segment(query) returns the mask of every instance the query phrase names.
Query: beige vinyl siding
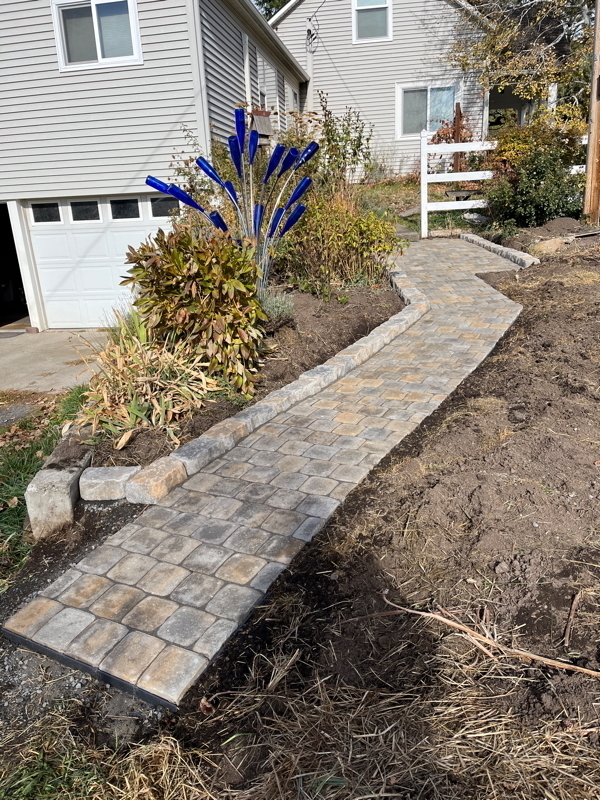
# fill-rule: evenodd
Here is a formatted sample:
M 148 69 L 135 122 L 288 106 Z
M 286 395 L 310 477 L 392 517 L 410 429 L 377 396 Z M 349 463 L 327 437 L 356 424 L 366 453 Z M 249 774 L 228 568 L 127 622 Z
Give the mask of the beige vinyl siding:
M 144 192 L 144 179 L 149 172 L 168 179 L 173 152 L 186 149 L 181 125 L 197 130 L 197 99 L 194 88 L 186 0 L 137 0 L 144 64 L 134 66 L 93 69 L 64 73 L 59 72 L 50 0 L 20 2 L 3 0 L 0 10 L 0 144 L 0 199 L 55 197 Z
M 317 89 L 327 92 L 329 107 L 336 113 L 342 113 L 347 106 L 358 109 L 366 121 L 374 126 L 373 147 L 376 156 L 394 170 L 411 171 L 418 163 L 419 136 L 396 137 L 396 84 L 409 88 L 423 86 L 431 82 L 440 85 L 460 84 L 461 90 L 457 98 L 476 135 L 480 137 L 483 114 L 483 94 L 475 79 L 449 67 L 443 58 L 453 37 L 458 15 L 450 0 L 391 0 L 393 19 L 393 40 L 352 44 L 352 0 L 338 0 L 320 5 L 322 0 L 303 0 L 275 25 L 275 29 L 283 41 L 302 66 L 307 68 L 306 37 L 307 18 L 317 12 L 319 34 L 313 58 L 313 94 L 316 111 L 318 107 Z
M 219 0 L 200 0 L 202 32 L 210 126 L 212 135 L 222 140 L 227 138 L 233 131 L 233 113 L 235 108 L 245 103 L 244 56 L 242 34 L 242 29 Z

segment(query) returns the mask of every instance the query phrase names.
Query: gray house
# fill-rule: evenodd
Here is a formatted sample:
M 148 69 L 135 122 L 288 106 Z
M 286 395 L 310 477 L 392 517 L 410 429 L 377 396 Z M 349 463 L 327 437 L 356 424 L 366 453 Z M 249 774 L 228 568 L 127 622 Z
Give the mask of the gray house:
M 124 252 L 166 223 L 173 201 L 148 189 L 144 183 L 147 173 L 168 179 L 173 152 L 185 150 L 182 124 L 193 131 L 208 154 L 212 135 L 222 138 L 231 133 L 233 110 L 237 105 L 292 110 L 307 75 L 249 0 L 0 0 L 0 28 L 4 34 L 0 62 L 0 231 L 4 248 L 0 279 L 0 326 L 15 319 L 28 319 L 37 329 L 97 327 L 126 290 L 118 285 L 124 272 Z
M 462 111 L 477 139 L 487 130 L 488 98 L 479 85 L 474 74 L 467 75 L 449 66 L 445 59 L 448 48 L 459 29 L 458 3 L 465 5 L 464 0 L 290 0 L 269 22 L 310 76 L 305 108 L 318 110 L 318 89 L 327 93 L 329 107 L 337 114 L 349 106 L 360 111 L 364 119 L 374 126 L 373 148 L 376 158 L 392 171 L 409 172 L 418 165 L 420 132 L 424 129 L 434 132 L 442 121 L 452 121 L 456 102 L 460 102 Z

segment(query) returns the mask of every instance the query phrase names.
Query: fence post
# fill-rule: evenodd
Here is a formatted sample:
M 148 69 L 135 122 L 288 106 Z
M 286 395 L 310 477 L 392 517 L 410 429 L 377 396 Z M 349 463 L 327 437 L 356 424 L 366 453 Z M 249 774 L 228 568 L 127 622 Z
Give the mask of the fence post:
M 427 209 L 428 199 L 428 188 L 427 173 L 428 169 L 427 146 L 428 131 L 422 130 L 420 136 L 420 179 L 421 183 L 420 188 L 420 211 L 421 233 L 421 238 L 428 238 L 428 213 Z

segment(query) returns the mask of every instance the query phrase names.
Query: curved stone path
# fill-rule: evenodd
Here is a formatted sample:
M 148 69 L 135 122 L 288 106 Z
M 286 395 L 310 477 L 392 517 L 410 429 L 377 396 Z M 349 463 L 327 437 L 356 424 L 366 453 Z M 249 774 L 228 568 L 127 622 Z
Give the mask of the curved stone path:
M 220 458 L 216 459 L 98 547 L 5 622 L 2 632 L 15 642 L 98 676 L 102 680 L 147 700 L 175 707 L 263 596 L 271 583 L 321 528 L 347 495 L 391 449 L 420 424 L 487 356 L 520 313 L 521 308 L 476 277 L 476 273 L 515 269 L 515 264 L 463 240 L 439 239 L 416 242 L 395 262 L 414 286 L 427 295 L 431 309 L 414 325 L 348 375 L 265 424 Z

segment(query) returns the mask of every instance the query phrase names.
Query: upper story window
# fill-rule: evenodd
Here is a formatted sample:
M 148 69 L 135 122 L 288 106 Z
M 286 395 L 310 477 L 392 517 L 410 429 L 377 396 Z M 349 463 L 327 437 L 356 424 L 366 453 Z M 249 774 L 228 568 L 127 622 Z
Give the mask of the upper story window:
M 67 71 L 142 63 L 141 45 L 135 0 L 83 0 L 79 2 L 71 0 L 53 0 L 53 11 L 60 70 Z
M 386 40 L 392 38 L 391 7 L 392 0 L 353 0 L 354 10 L 354 43 L 372 40 Z

